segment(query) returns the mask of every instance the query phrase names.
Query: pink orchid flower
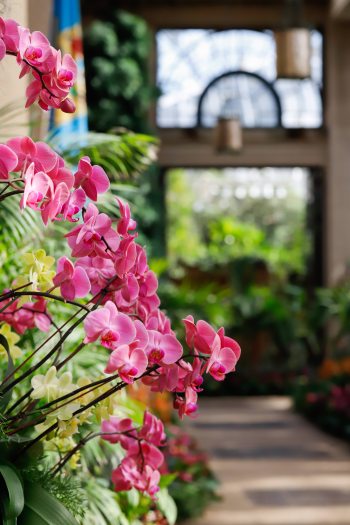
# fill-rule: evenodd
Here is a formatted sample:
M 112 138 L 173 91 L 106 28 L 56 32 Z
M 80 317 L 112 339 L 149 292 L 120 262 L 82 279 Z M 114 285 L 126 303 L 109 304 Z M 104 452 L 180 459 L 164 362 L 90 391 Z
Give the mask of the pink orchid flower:
M 174 363 L 182 357 L 182 347 L 180 343 L 176 338 L 176 337 L 170 334 L 162 334 L 153 330 L 148 330 L 149 341 L 145 350 L 147 354 L 150 364 L 154 364 L 169 365 Z
M 30 33 L 29 29 L 19 26 L 18 30 L 19 32 L 19 58 L 25 61 L 21 76 L 29 71 L 29 66 L 33 66 L 37 68 L 42 72 L 52 71 L 55 61 L 57 52 L 52 48 L 48 39 L 40 31 L 36 31 Z
M 217 333 L 220 339 L 221 347 L 227 347 L 231 349 L 234 353 L 237 361 L 239 360 L 241 354 L 241 350 L 240 346 L 237 341 L 229 337 L 225 336 L 225 330 L 223 327 L 219 329 Z
M 146 370 L 148 363 L 148 359 L 143 349 L 130 345 L 122 345 L 116 348 L 110 355 L 107 366 L 105 369 L 105 373 L 110 374 L 117 371 L 121 379 L 126 383 L 130 384 L 134 382 L 135 378 L 141 376 Z
M 203 377 L 202 378 L 203 370 L 202 361 L 196 356 L 191 364 L 183 360 L 179 361 L 179 379 L 178 383 L 176 387 L 176 391 L 180 392 L 185 391 L 187 387 L 191 386 L 190 387 L 197 392 L 202 391 Z
M 170 334 L 174 335 L 174 334 L 171 328 L 171 323 L 169 318 L 161 310 L 157 309 L 150 314 L 147 320 L 145 325 L 147 329 L 151 330 L 155 330 L 161 333 L 166 334 Z
M 191 417 L 195 417 L 198 409 L 197 401 L 198 395 L 196 391 L 190 387 L 187 387 L 185 393 L 185 398 L 177 396 L 174 401 L 174 408 L 178 410 L 179 415 L 180 419 L 183 419 L 184 415 L 190 416 Z
M 192 316 L 187 316 L 183 321 L 185 325 L 186 335 L 186 342 L 190 348 L 194 348 L 200 352 L 204 354 L 211 354 L 213 342 L 216 336 L 216 332 L 207 322 L 200 320 L 195 324 Z
M 144 439 L 156 446 L 161 446 L 165 444 L 166 438 L 163 422 L 146 410 L 144 414 L 143 425 L 139 432 L 139 437 Z
M 115 416 L 111 416 L 109 420 L 105 420 L 101 423 L 102 439 L 106 440 L 113 444 L 116 443 L 120 443 L 122 447 L 126 450 L 132 449 L 135 443 L 135 437 L 138 435 L 133 422 L 130 418 L 120 418 Z
M 138 244 L 136 246 L 136 252 L 135 269 L 135 273 L 139 275 L 144 275 L 146 271 L 147 272 L 149 268 L 147 262 L 147 256 L 145 251 L 143 247 Z
M 25 106 L 26 110 L 28 108 L 35 103 L 38 99 L 42 90 L 42 84 L 39 78 L 34 78 L 28 85 L 26 88 L 26 101 Z M 41 108 L 47 110 L 48 106 Z
M 61 165 L 61 161 L 64 161 L 59 156 L 57 164 L 54 169 L 47 173 L 50 177 L 53 183 L 55 188 L 61 183 L 65 183 L 65 184 L 70 191 L 73 187 L 74 181 L 74 177 L 71 171 L 67 168 Z
M 18 300 L 9 305 L 4 312 L 0 313 L 0 321 L 4 321 L 11 326 L 17 333 L 22 334 L 29 329 L 37 328 L 45 333 L 49 330 L 51 323 L 51 318 L 47 311 L 47 303 L 41 296 L 34 302 L 26 303 L 21 306 L 18 306 Z
M 68 200 L 63 204 L 62 210 L 63 218 L 71 222 L 76 222 L 80 219 L 76 215 L 81 212 L 82 209 L 85 204 L 86 200 L 86 195 L 83 189 L 80 188 L 73 191 L 70 195 Z
M 36 327 L 43 332 L 47 332 L 52 324 L 51 318 L 47 311 L 47 301 L 43 297 L 39 297 L 35 302 L 26 303 L 22 306 L 20 311 L 23 310 L 31 313 L 32 317 L 32 321 L 30 327 L 32 328 Z
M 137 299 L 139 295 L 139 285 L 136 277 L 132 274 L 128 274 L 122 281 L 123 285 L 121 285 L 120 296 L 123 300 L 122 305 L 126 306 L 134 304 Z M 118 301 L 118 298 L 115 299 Z
M 84 224 L 77 226 L 66 235 L 69 245 L 72 249 L 72 257 L 80 257 L 88 255 L 93 256 L 99 256 L 108 258 L 110 250 L 116 251 L 120 243 L 120 239 L 117 233 L 113 231 L 111 227 L 112 223 L 111 219 L 104 213 L 99 213 L 97 208 L 94 204 L 90 203 L 84 215 Z
M 34 162 L 28 168 L 24 176 L 25 182 L 24 192 L 22 197 L 20 203 L 21 208 L 23 209 L 27 206 L 35 210 L 39 209 L 40 205 L 45 197 L 49 191 L 53 189 L 51 179 L 43 172 L 34 173 Z
M 59 157 L 48 145 L 43 142 L 35 142 L 29 137 L 16 137 L 7 141 L 7 146 L 11 148 L 18 157 L 18 162 L 14 171 L 20 171 L 27 168 L 29 164 L 34 163 L 35 171 L 42 171 L 48 174 L 54 169 L 58 162 Z
M 59 286 L 63 298 L 69 300 L 73 300 L 76 298 L 81 298 L 86 296 L 89 292 L 91 287 L 89 279 L 84 269 L 78 266 L 74 267 L 73 263 L 65 256 L 59 258 L 57 264 L 57 272 L 53 279 L 54 286 Z
M 127 491 L 134 487 L 138 490 L 148 493 L 152 498 L 159 490 L 158 484 L 160 480 L 160 474 L 158 470 L 152 469 L 149 465 L 145 465 L 144 470 L 140 471 L 136 462 L 132 457 L 125 457 L 120 464 L 112 473 L 112 477 L 111 478 L 116 491 Z
M 212 353 L 207 364 L 207 371 L 212 377 L 218 381 L 223 381 L 226 374 L 234 370 L 240 355 L 240 347 L 233 339 L 223 336 L 221 339 L 218 334 L 215 338 L 213 345 Z M 221 346 L 226 343 L 229 346 Z
M 75 188 L 82 187 L 86 194 L 91 200 L 96 201 L 99 194 L 105 193 L 110 187 L 110 183 L 107 175 L 101 167 L 97 165 L 92 166 L 91 163 L 90 158 L 86 156 L 81 158 L 78 164 L 78 170 L 75 175 L 75 182 L 74 184 Z
M 17 156 L 13 150 L 6 145 L 0 144 L 0 179 L 9 179 L 9 172 L 14 171 L 17 165 L 18 161 Z
M 6 48 L 6 50 L 12 53 L 17 53 L 19 44 L 19 35 L 18 28 L 19 26 L 17 22 L 11 19 L 4 19 L 0 17 L 0 36 Z
M 115 274 L 114 265 L 112 259 L 106 259 L 102 257 L 90 257 L 86 256 L 78 259 L 76 265 L 84 268 L 89 278 L 91 285 L 91 291 L 93 295 L 97 294 L 107 283 Z
M 0 61 L 5 57 L 6 53 L 6 46 L 2 38 L 1 31 L 1 25 L 0 27 Z
M 158 469 L 164 461 L 164 456 L 162 452 L 155 446 L 147 441 L 141 441 L 141 445 L 136 443 L 130 451 L 140 464 L 141 468 L 144 463 L 148 465 L 154 469 Z
M 54 190 L 52 190 L 49 199 L 45 203 L 41 210 L 41 215 L 44 223 L 46 226 L 49 220 L 55 220 L 61 212 L 64 205 L 68 200 L 70 195 L 69 189 L 64 182 L 60 182 Z
M 119 247 L 118 252 L 115 259 L 115 268 L 118 276 L 122 277 L 130 271 L 133 267 L 135 263 L 136 259 L 137 251 L 136 246 L 132 237 L 130 237 L 122 240 Z
M 56 57 L 55 74 L 54 80 L 56 87 L 66 92 L 74 85 L 77 75 L 77 65 L 73 58 L 69 54 L 65 54 L 62 59 L 61 51 L 59 50 Z
M 146 385 L 150 387 L 152 392 L 163 392 L 165 391 L 172 392 L 176 391 L 178 385 L 179 379 L 179 372 L 180 368 L 176 363 L 171 365 L 159 367 L 156 372 L 147 375 L 142 378 L 142 382 Z
M 84 321 L 84 327 L 86 336 L 84 340 L 85 343 L 95 342 L 99 338 L 102 345 L 109 349 L 114 349 L 124 344 L 128 345 L 135 339 L 136 331 L 134 324 L 128 316 L 118 312 L 117 307 L 111 301 L 107 301 L 105 306 L 89 313 Z
M 128 203 L 124 203 L 121 199 L 117 198 L 118 203 L 119 205 L 119 209 L 121 217 L 117 224 L 117 229 L 118 233 L 124 237 L 128 235 L 128 230 L 135 230 L 137 223 L 131 217 L 130 207 L 129 207 Z

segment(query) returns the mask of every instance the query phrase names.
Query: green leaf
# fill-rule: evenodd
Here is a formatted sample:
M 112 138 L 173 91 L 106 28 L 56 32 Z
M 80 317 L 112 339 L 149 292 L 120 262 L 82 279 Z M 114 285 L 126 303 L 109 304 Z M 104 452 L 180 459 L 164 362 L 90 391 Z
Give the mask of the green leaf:
M 5 376 L 6 377 L 13 372 L 14 368 L 13 360 L 12 359 L 8 342 L 6 338 L 1 334 L 0 335 L 0 345 L 3 346 L 8 356 L 8 364 Z M 0 412 L 4 411 L 10 401 L 12 394 L 12 389 L 7 392 L 3 396 L 2 392 L 3 388 L 3 382 L 0 388 Z
M 159 486 L 161 489 L 166 488 L 177 478 L 177 473 L 174 473 L 170 474 L 166 474 L 161 476 L 161 480 L 160 481 Z
M 24 489 L 25 503 L 24 509 L 18 520 L 18 525 L 78 525 L 78 523 L 75 519 L 61 503 L 37 484 L 26 484 Z
M 172 497 L 171 497 L 166 489 L 161 489 L 157 495 L 157 505 L 160 511 L 162 512 L 169 523 L 169 525 L 175 525 L 177 518 L 177 508 L 175 503 Z
M 7 491 L 7 497 L 2 495 L 1 503 L 3 511 L 3 521 L 4 525 L 17 525 L 17 518 L 22 512 L 24 505 L 24 497 L 22 483 L 20 478 L 16 470 L 13 466 L 6 464 L 0 464 L 0 475 L 4 481 Z

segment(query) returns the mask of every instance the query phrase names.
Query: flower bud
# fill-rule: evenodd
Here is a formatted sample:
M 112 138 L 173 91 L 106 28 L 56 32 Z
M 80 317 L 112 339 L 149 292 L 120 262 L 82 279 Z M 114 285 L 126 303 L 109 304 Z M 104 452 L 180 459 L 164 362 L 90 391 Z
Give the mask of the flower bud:
M 61 110 L 66 113 L 74 113 L 76 109 L 74 102 L 71 99 L 67 98 L 61 102 L 60 107 Z

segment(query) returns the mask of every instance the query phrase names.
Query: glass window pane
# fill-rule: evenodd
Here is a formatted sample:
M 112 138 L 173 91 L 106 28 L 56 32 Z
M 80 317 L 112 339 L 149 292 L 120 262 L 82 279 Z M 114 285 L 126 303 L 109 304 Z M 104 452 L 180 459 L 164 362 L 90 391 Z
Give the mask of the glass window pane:
M 322 35 L 314 30 L 312 34 L 312 78 L 308 80 L 276 80 L 275 53 L 275 44 L 272 31 L 234 30 L 225 30 L 221 31 L 193 29 L 177 30 L 158 30 L 157 37 L 158 62 L 157 79 L 161 92 L 157 107 L 157 122 L 160 127 L 194 127 L 196 123 L 198 102 L 202 93 L 212 80 L 227 72 L 240 70 L 257 74 L 273 84 L 281 100 L 282 110 L 282 124 L 286 127 L 319 127 L 322 123 L 322 102 L 320 92 L 322 81 Z M 240 89 L 240 111 L 244 114 L 243 123 L 248 127 L 268 127 L 274 125 L 274 117 L 267 118 L 267 113 L 272 111 L 267 94 L 263 95 L 263 89 L 256 90 L 258 86 L 246 81 L 246 86 Z M 203 125 L 212 126 L 220 108 L 220 94 L 212 92 Z M 229 85 L 219 87 L 227 93 Z M 255 99 L 256 91 L 259 95 L 258 100 Z M 250 108 L 254 100 L 254 111 Z

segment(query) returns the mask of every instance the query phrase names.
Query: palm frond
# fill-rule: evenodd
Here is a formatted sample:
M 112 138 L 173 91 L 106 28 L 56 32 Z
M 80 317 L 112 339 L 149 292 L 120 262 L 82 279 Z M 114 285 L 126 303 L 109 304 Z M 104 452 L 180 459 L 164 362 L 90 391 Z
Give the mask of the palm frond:
M 20 211 L 19 202 L 20 198 L 16 195 L 1 202 L 0 209 L 0 264 L 3 270 L 0 275 L 6 276 L 7 282 L 5 283 L 0 282 L 0 285 L 9 285 L 12 279 L 16 276 L 20 254 L 24 253 L 40 242 L 44 235 L 44 231 L 41 218 L 39 214 L 31 209 L 26 209 L 22 214 Z
M 147 135 L 134 133 L 125 129 L 118 129 L 114 134 L 98 133 L 90 132 L 80 137 L 79 140 L 72 139 L 69 143 L 62 147 L 54 136 L 49 139 L 51 146 L 63 156 L 67 162 L 73 165 L 78 163 L 80 157 L 85 156 L 89 156 L 93 164 L 98 164 L 103 167 L 113 180 L 123 182 L 132 180 L 143 173 L 157 158 L 158 141 L 153 137 Z
M 14 136 L 20 134 L 27 134 L 28 132 L 29 126 L 33 126 L 35 123 L 32 118 L 28 119 L 28 113 L 25 113 L 24 104 L 24 99 L 18 99 L 4 105 L 0 106 L 0 142 L 4 142 Z
M 90 480 L 85 487 L 88 502 L 86 512 L 84 516 L 84 525 L 129 525 L 129 521 L 125 516 L 122 511 L 117 500 L 116 493 L 109 489 L 107 483 L 98 478 Z

